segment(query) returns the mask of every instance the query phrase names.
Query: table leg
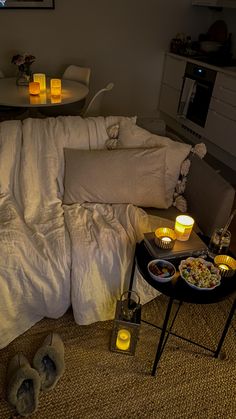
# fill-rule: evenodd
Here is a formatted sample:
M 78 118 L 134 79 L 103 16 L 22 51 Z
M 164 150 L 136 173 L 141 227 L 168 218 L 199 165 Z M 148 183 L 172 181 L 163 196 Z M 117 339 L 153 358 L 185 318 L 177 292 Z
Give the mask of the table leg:
M 236 297 L 233 303 L 228 317 L 225 324 L 224 329 L 222 333 L 221 337 L 216 350 L 214 354 L 214 357 L 217 358 L 219 354 L 225 338 L 231 323 L 231 321 L 233 317 L 236 307 Z
M 133 284 L 134 278 L 134 274 L 136 263 L 136 247 L 135 250 L 133 261 L 131 273 L 129 287 L 128 291 L 132 291 Z
M 161 336 L 160 337 L 158 346 L 155 359 L 154 362 L 152 372 L 152 376 L 155 376 L 157 366 L 162 354 L 163 344 L 168 323 L 171 312 L 172 307 L 174 299 L 170 297 L 166 312 L 165 317 L 162 328 Z

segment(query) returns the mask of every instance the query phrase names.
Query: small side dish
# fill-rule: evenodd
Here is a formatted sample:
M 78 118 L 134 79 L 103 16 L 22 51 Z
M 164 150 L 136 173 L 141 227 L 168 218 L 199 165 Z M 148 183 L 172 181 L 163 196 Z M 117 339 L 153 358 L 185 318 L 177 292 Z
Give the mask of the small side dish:
M 183 279 L 193 288 L 200 290 L 211 290 L 215 288 L 220 285 L 221 278 L 220 273 L 218 268 L 214 266 L 211 262 L 206 261 L 201 258 L 196 258 L 190 257 L 185 260 L 181 261 L 179 268 L 180 274 Z
M 165 260 L 160 259 L 157 259 L 150 261 L 148 265 L 148 270 L 151 277 L 156 280 L 163 283 L 166 282 L 171 281 L 171 280 L 174 276 L 176 272 L 176 270 L 173 264 Z

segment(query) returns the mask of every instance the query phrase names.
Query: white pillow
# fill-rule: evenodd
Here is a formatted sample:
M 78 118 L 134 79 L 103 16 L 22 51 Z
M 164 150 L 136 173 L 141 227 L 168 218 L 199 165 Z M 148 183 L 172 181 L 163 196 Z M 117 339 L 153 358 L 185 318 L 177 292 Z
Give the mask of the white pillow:
M 161 147 L 166 146 L 166 162 L 165 185 L 166 200 L 168 207 L 172 205 L 174 192 L 179 177 L 181 165 L 188 155 L 191 149 L 191 145 L 171 140 L 170 138 L 153 134 L 146 130 L 135 125 L 129 121 L 125 120 L 120 121 L 119 134 L 119 140 L 117 146 L 119 148 L 137 148 Z
M 90 202 L 99 203 L 129 203 L 143 207 L 148 207 L 167 208 L 167 204 L 165 194 L 165 170 L 166 150 L 164 146 L 156 149 L 130 149 L 106 150 L 94 150 L 90 151 L 70 149 L 64 149 L 65 157 L 64 202 L 66 204 Z

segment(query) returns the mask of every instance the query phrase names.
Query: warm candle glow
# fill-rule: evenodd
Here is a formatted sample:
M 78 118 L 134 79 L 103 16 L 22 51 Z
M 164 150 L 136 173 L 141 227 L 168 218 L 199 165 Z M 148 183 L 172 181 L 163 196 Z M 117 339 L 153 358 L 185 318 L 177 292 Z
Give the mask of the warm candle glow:
M 185 215 L 181 215 L 176 217 L 175 226 L 175 231 L 177 240 L 183 241 L 187 241 L 189 238 L 194 224 L 194 220 L 192 217 Z
M 160 239 L 164 242 L 171 242 L 171 238 L 169 237 L 163 237 Z
M 30 82 L 29 85 L 29 93 L 32 95 L 38 95 L 40 92 L 40 84 L 37 82 Z
M 46 90 L 46 78 L 45 74 L 41 73 L 37 73 L 33 74 L 33 81 L 35 82 L 39 82 L 40 84 L 40 92 L 42 92 Z
M 229 270 L 229 267 L 225 264 L 219 264 L 218 267 L 223 270 Z
M 61 95 L 61 79 L 52 79 L 50 80 L 51 96 L 53 97 L 57 97 Z
M 131 338 L 131 333 L 126 329 L 121 329 L 118 331 L 116 343 L 116 347 L 121 350 L 128 350 L 130 346 Z

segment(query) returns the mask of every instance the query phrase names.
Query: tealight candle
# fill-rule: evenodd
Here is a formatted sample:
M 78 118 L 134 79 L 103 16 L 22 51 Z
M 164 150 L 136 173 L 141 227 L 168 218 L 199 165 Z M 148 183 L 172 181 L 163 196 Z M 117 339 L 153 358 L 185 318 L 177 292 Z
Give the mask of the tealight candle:
M 116 343 L 116 347 L 121 350 L 125 350 L 124 351 L 129 349 L 131 340 L 131 334 L 129 330 L 125 329 L 121 329 L 118 331 Z
M 52 79 L 50 80 L 51 96 L 53 97 L 57 97 L 61 95 L 61 79 Z
M 171 242 L 171 238 L 169 237 L 163 237 L 160 239 L 164 242 Z
M 192 217 L 185 215 L 179 215 L 181 216 L 177 216 L 175 222 L 175 227 L 176 239 L 182 241 L 187 241 L 189 238 L 194 224 L 194 220 Z
M 39 95 L 40 91 L 40 83 L 38 82 L 30 82 L 29 85 L 29 93 L 32 95 Z
M 223 270 L 229 270 L 229 267 L 225 264 L 219 264 L 218 267 Z
M 33 75 L 33 80 L 34 82 L 38 82 L 40 85 L 40 92 L 42 92 L 46 90 L 46 75 L 42 73 L 36 73 L 34 74 Z

